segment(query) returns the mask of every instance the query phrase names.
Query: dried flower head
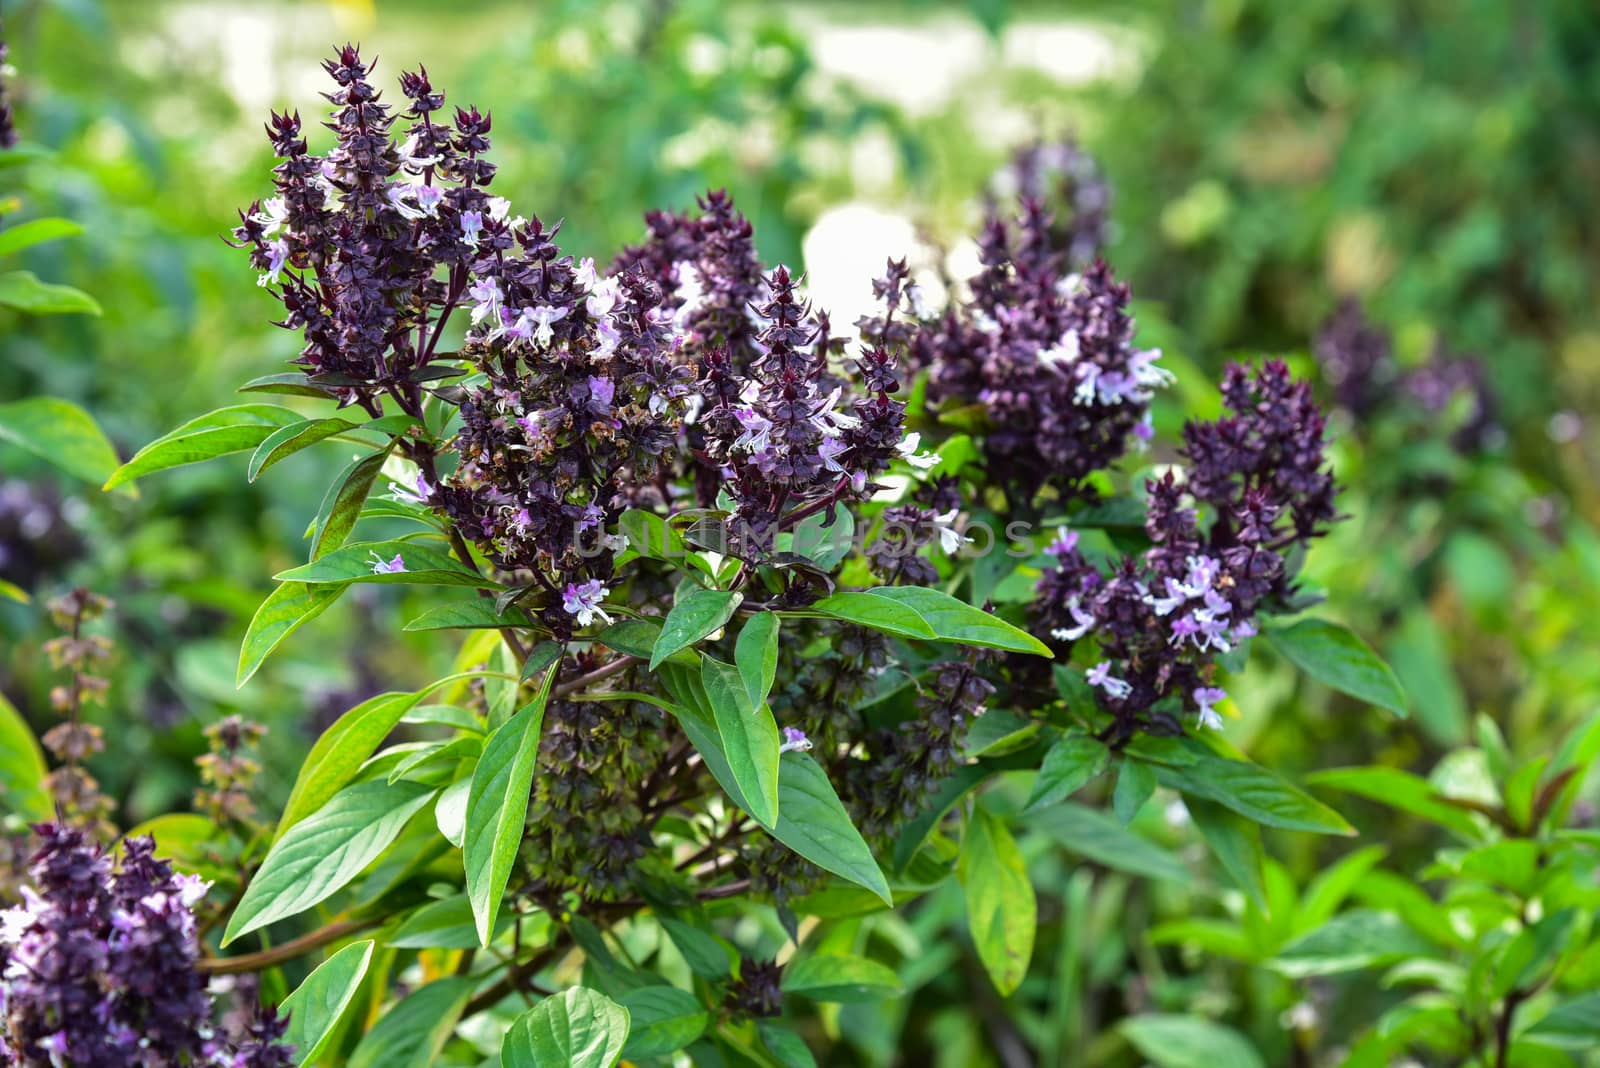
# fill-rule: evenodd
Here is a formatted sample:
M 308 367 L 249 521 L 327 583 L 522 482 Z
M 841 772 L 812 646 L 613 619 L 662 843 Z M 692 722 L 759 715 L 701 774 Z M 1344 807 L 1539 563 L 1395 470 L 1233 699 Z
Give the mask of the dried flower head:
M 210 750 L 196 759 L 203 786 L 195 792 L 195 807 L 217 823 L 249 823 L 256 811 L 250 792 L 262 767 L 252 754 L 267 731 L 265 727 L 236 715 L 230 715 L 204 729 Z
M 107 820 L 115 803 L 100 792 L 97 782 L 82 765 L 87 758 L 104 750 L 103 733 L 97 725 L 84 722 L 81 716 L 87 703 L 104 703 L 109 684 L 104 677 L 93 673 L 109 660 L 115 647 L 107 636 L 86 633 L 85 626 L 111 610 L 112 601 L 80 587 L 47 603 L 52 622 L 67 633 L 47 641 L 43 647 L 52 666 L 69 674 L 66 681 L 51 690 L 51 705 L 66 721 L 48 729 L 40 740 L 61 765 L 49 773 L 44 784 L 55 800 L 59 817 L 97 830 L 105 838 L 114 832 Z

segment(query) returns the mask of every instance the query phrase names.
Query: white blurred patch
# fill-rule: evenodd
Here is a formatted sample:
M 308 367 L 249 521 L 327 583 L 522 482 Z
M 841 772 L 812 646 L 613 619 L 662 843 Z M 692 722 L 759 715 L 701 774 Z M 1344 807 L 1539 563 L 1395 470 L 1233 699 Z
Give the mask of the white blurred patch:
M 802 252 L 807 269 L 806 290 L 818 307 L 829 312 L 833 332 L 842 335 L 852 333 L 856 319 L 877 309 L 869 280 L 882 276 L 887 258 L 899 259 L 914 253 L 918 244 L 914 224 L 904 215 L 862 202 L 851 202 L 825 210 L 803 239 Z

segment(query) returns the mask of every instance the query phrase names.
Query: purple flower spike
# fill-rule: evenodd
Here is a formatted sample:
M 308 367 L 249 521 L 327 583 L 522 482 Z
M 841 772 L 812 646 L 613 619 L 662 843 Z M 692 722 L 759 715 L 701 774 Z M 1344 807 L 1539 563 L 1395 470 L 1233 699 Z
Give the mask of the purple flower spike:
M 597 579 L 591 579 L 582 583 L 569 583 L 564 590 L 562 605 L 565 612 L 574 617 L 580 626 L 588 626 L 597 618 L 607 624 L 611 623 L 612 619 L 601 606 L 604 599 L 611 591 Z
M 789 752 L 805 752 L 812 749 L 812 743 L 804 732 L 794 727 L 783 727 L 782 732 L 783 740 L 780 746 L 780 753 Z
M 405 573 L 407 570 L 401 554 L 397 553 L 392 560 L 384 561 L 376 552 L 371 554 L 372 566 L 372 573 L 376 575 Z
M 1198 708 L 1198 723 L 1202 728 L 1221 729 L 1224 723 L 1219 714 L 1214 710 L 1213 706 L 1226 698 L 1226 692 L 1220 688 L 1210 687 L 1202 687 L 1195 690 L 1192 695 Z

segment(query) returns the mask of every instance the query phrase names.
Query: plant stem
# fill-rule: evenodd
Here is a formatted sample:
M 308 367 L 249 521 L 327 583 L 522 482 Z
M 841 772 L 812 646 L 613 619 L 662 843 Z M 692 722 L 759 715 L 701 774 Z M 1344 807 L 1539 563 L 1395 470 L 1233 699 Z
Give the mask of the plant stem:
M 235 957 L 205 959 L 197 963 L 198 970 L 205 974 L 237 974 L 261 971 L 296 958 L 356 932 L 378 925 L 377 920 L 345 920 L 338 921 L 273 948 Z
M 564 951 L 564 941 L 557 940 L 541 950 L 527 961 L 509 968 L 503 977 L 470 1000 L 463 1013 L 464 1019 L 491 1008 L 508 995 L 520 989 L 523 983 L 556 959 Z
M 627 654 L 617 659 L 555 687 L 552 692 L 552 698 L 561 698 L 584 689 L 588 686 L 623 671 L 639 659 Z
M 1527 995 L 1523 990 L 1512 990 L 1505 996 L 1496 1025 L 1496 1068 L 1509 1068 L 1509 1052 L 1512 1026 L 1515 1013 L 1521 1002 Z

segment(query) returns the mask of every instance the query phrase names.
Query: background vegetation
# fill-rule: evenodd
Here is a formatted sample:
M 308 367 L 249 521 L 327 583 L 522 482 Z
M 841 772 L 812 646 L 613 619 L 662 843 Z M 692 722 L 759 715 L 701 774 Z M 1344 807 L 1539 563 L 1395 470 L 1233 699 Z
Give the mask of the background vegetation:
M 1600 15 L 1587 3 L 1146 0 L 1134 5 L 726 5 L 707 1 L 518 5 L 35 2 L 4 5 L 19 130 L 41 152 L 7 162 L 7 222 L 62 215 L 85 233 L 25 250 L 15 264 L 94 294 L 104 314 L 25 319 L 0 309 L 0 400 L 51 393 L 94 411 L 123 456 L 292 356 L 296 347 L 221 236 L 266 183 L 265 110 L 310 94 L 316 61 L 335 39 L 360 38 L 389 78 L 421 55 L 453 102 L 494 99 L 498 187 L 555 220 L 575 255 L 637 239 L 643 211 L 727 185 L 756 224 L 764 258 L 802 265 L 824 299 L 907 247 L 920 272 L 964 274 L 982 190 L 1016 145 L 1071 133 L 1100 161 L 1113 198 L 1107 257 L 1132 285 L 1146 342 L 1163 345 L 1190 393 L 1230 356 L 1276 354 L 1319 379 L 1329 404 L 1345 395 L 1313 354 L 1317 329 L 1345 297 L 1393 336 L 1383 402 L 1340 414 L 1337 465 L 1349 521 L 1317 550 L 1310 574 L 1329 607 L 1391 659 L 1414 715 L 1389 721 L 1265 661 L 1235 690 L 1228 739 L 1260 761 L 1296 774 L 1362 764 L 1411 773 L 1462 803 L 1391 811 L 1405 780 L 1325 779 L 1362 836 L 1346 841 L 1270 833 L 1260 902 L 1218 873 L 1180 806 L 1146 805 L 1137 829 L 1183 863 L 1154 873 L 1064 847 L 1045 829 L 1022 838 L 1042 917 L 1032 972 L 1010 999 L 993 993 L 964 940 L 959 886 L 945 885 L 903 916 L 873 915 L 854 933 L 902 970 L 907 997 L 824 1012 L 813 1025 L 836 1040 L 837 1064 L 1225 1064 L 1239 1034 L 1263 1064 L 1384 1063 L 1431 1053 L 1427 1033 L 1476 1028 L 1473 969 L 1507 968 L 1494 933 L 1531 900 L 1553 915 L 1562 896 L 1437 852 L 1481 833 L 1482 812 L 1511 814 L 1506 836 L 1536 844 L 1539 866 L 1565 870 L 1560 848 L 1593 821 L 1594 791 L 1541 811 L 1534 786 L 1563 761 L 1580 772 L 1594 756 L 1580 729 L 1600 703 L 1600 541 L 1593 414 L 1599 397 Z M 315 512 L 332 454 L 306 451 L 248 488 L 226 465 L 195 467 L 106 496 L 0 444 L 0 577 L 36 595 L 30 604 L 0 601 L 0 689 L 36 728 L 49 724 L 44 597 L 84 584 L 118 603 L 102 625 L 120 644 L 104 726 L 113 743 L 92 768 L 127 824 L 186 805 L 206 726 L 235 711 L 267 724 L 263 800 L 280 804 L 309 740 L 337 713 L 376 691 L 410 688 L 445 671 L 438 646 L 401 635 L 404 587 L 358 587 L 312 641 L 292 642 L 243 689 L 234 686 L 238 642 L 272 575 L 300 560 L 298 518 Z M 1404 940 L 1377 946 L 1360 917 L 1407 910 L 1400 883 L 1420 885 L 1441 907 L 1459 999 L 1416 1002 L 1417 969 L 1381 985 L 1360 968 L 1401 962 Z M 1574 991 L 1599 974 L 1579 864 L 1569 905 L 1581 917 L 1543 935 L 1555 948 L 1548 981 Z M 1438 350 L 1481 382 L 1431 407 L 1395 384 L 1438 363 Z M 1282 950 L 1337 914 L 1353 942 L 1298 966 Z M 1509 1063 L 1585 1064 L 1583 1032 Z M 1573 736 L 1565 755 L 1518 781 L 1514 772 Z

